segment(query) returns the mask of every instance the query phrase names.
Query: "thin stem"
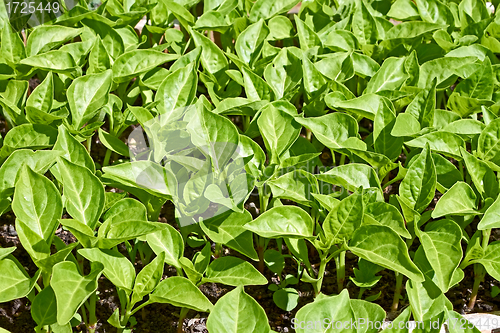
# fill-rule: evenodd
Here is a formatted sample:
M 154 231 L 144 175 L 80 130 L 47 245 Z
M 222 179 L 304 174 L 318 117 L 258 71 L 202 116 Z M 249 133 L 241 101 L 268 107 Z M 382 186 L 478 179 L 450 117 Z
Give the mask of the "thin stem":
M 103 166 L 108 166 L 109 164 L 110 159 L 112 151 L 109 149 L 107 149 L 104 159 L 103 164 Z
M 96 314 L 96 309 L 97 295 L 95 291 L 90 297 L 86 306 L 88 308 L 89 314 L 87 326 L 89 330 L 90 333 L 94 333 L 96 328 L 97 321 Z
M 90 153 L 91 151 L 92 140 L 92 136 L 88 138 L 86 143 L 88 152 Z
M 486 275 L 486 271 L 484 267 L 480 264 L 474 264 L 474 283 L 473 288 L 469 302 L 467 307 L 470 312 L 474 307 L 476 302 L 479 289 L 480 285 L 483 281 Z M 491 232 L 491 229 L 483 230 L 482 236 L 483 236 L 482 240 L 482 244 L 483 250 L 487 250 L 486 249 L 488 245 Z
M 259 259 L 258 268 L 259 272 L 262 273 L 264 272 L 265 265 L 264 258 L 264 254 L 266 246 L 265 245 L 265 238 L 257 235 L 256 234 L 258 246 L 257 247 Z
M 337 282 L 338 294 L 342 291 L 344 283 L 345 277 L 345 256 L 346 252 L 342 250 L 335 258 L 335 260 L 337 268 Z
M 463 178 L 465 181 L 466 177 L 466 173 L 464 168 L 463 165 L 462 161 L 458 161 L 459 170 L 462 175 L 463 175 Z
M 339 165 L 344 165 L 345 163 L 346 155 L 342 154 L 340 160 Z
M 214 256 L 215 258 L 219 258 L 222 254 L 222 243 L 216 243 L 215 245 L 215 249 Z
M 474 283 L 473 288 L 469 302 L 468 306 L 467 307 L 470 312 L 474 307 L 476 302 L 476 301 L 479 289 L 481 283 L 484 279 L 486 273 L 484 267 L 480 264 L 474 264 Z
M 359 292 L 358 295 L 358 299 L 362 299 L 363 294 L 366 288 L 362 287 L 361 287 Z
M 396 312 L 398 308 L 399 304 L 399 299 L 401 294 L 402 288 L 403 276 L 401 273 L 395 272 L 396 279 L 396 283 L 393 300 L 391 308 L 391 312 Z
M 328 263 L 326 256 L 321 253 L 320 252 L 321 261 L 317 277 L 317 281 L 313 284 L 313 286 L 315 293 L 315 297 L 318 296 L 321 290 L 324 275 L 327 263 Z
M 180 312 L 179 320 L 177 329 L 177 333 L 182 333 L 183 331 L 183 322 L 185 318 L 186 318 L 189 311 L 189 309 L 187 308 L 182 308 Z
M 134 315 L 135 313 L 144 307 L 152 303 L 151 300 L 149 300 L 145 302 L 140 305 L 136 308 L 134 310 L 130 311 L 130 316 Z
M 311 142 L 312 138 L 312 131 L 308 129 L 306 129 L 306 136 L 308 141 Z

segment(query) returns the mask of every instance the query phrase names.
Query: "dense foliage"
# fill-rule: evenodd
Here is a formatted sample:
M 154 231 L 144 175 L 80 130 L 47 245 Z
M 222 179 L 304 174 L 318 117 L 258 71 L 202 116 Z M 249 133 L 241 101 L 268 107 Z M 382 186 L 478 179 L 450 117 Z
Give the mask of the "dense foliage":
M 500 281 L 500 244 L 490 233 L 500 226 L 499 172 L 500 168 L 500 60 L 500 18 L 494 14 L 495 5 L 479 0 L 332 0 L 304 1 L 297 15 L 286 14 L 299 3 L 295 0 L 134 0 L 106 0 L 93 12 L 83 1 L 50 23 L 19 31 L 0 3 L 0 107 L 4 132 L 0 141 L 0 214 L 13 214 L 19 242 L 39 270 L 30 276 L 13 254 L 15 247 L 0 248 L 0 303 L 28 297 L 37 332 L 70 332 L 82 319 L 92 333 L 97 321 L 107 321 L 121 332 L 129 329 L 133 314 L 151 303 L 169 303 L 179 308 L 181 323 L 189 309 L 208 314 L 208 332 L 271 332 L 264 308 L 245 291 L 245 286 L 268 284 L 277 306 L 288 311 L 297 307 L 297 284 L 311 284 L 316 298 L 296 312 L 297 321 L 368 319 L 381 322 L 389 311 L 395 312 L 403 295 L 409 304 L 396 320 L 432 321 L 461 318 L 446 295 L 451 288 L 464 282 L 464 269 L 475 274 L 469 306 L 473 310 L 478 291 L 487 274 Z M 121 304 L 110 318 L 100 318 L 95 312 L 101 274 L 114 285 Z M 394 300 L 390 310 L 377 305 L 376 297 L 363 298 L 363 292 L 376 286 L 384 269 L 394 275 Z M 209 282 L 235 287 L 213 304 L 198 287 Z M 327 264 L 337 276 L 338 296 L 321 293 Z M 346 276 L 346 251 L 358 257 L 353 276 Z M 174 203 L 176 219 L 158 222 L 169 202 Z M 64 243 L 55 230 L 69 231 L 77 241 Z M 346 281 L 359 287 L 359 295 L 348 295 Z M 145 15 L 148 23 L 140 31 L 133 29 Z M 165 267 L 173 267 L 178 275 L 165 278 Z M 283 274 L 289 264 L 297 268 L 296 274 Z M 298 328 L 296 332 L 325 332 L 321 329 Z M 358 332 L 377 332 L 377 328 L 359 327 Z

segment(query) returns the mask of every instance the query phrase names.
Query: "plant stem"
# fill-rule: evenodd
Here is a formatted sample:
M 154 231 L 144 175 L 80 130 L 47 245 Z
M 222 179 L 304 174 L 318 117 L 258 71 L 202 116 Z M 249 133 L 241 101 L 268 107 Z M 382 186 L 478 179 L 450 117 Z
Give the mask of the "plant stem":
M 321 261 L 320 266 L 317 277 L 318 280 L 313 284 L 314 291 L 315 293 L 315 298 L 320 293 L 321 289 L 326 266 L 328 262 L 325 254 L 320 253 Z
M 339 165 L 344 165 L 345 163 L 346 155 L 342 154 L 340 160 Z
M 479 290 L 480 285 L 483 281 L 486 275 L 486 272 L 484 268 L 481 264 L 474 264 L 474 282 L 473 287 L 468 306 L 467 307 L 470 312 L 474 307 L 477 299 L 477 295 Z M 483 230 L 483 234 L 482 243 L 483 250 L 485 250 L 488 245 L 491 232 L 491 228 L 486 230 Z
M 97 321 L 96 314 L 96 307 L 97 297 L 96 290 L 89 298 L 88 303 L 86 303 L 86 307 L 88 308 L 89 314 L 87 326 L 90 333 L 94 333 L 96 328 Z
M 257 247 L 259 259 L 258 268 L 259 272 L 263 274 L 265 266 L 264 257 L 265 247 L 265 238 L 260 236 L 256 235 L 257 239 L 257 243 L 258 245 Z
M 359 292 L 358 295 L 358 299 L 362 299 L 362 296 L 366 288 L 362 287 L 361 287 Z
M 103 163 L 103 166 L 108 166 L 112 151 L 109 148 L 106 152 Z
M 345 277 L 345 256 L 346 252 L 342 251 L 335 257 L 335 261 L 337 268 L 337 282 L 338 294 L 342 291 L 344 283 Z
M 216 243 L 215 245 L 215 249 L 214 256 L 215 258 L 219 258 L 221 256 L 222 252 L 222 244 L 220 243 Z
M 91 150 L 92 140 L 92 136 L 88 138 L 86 143 L 87 147 L 87 149 L 90 155 Z
M 466 178 L 466 174 L 465 170 L 463 166 L 463 163 L 460 161 L 458 161 L 459 170 L 462 175 L 463 175 L 463 179 L 465 180 Z
M 182 308 L 180 312 L 179 320 L 177 329 L 177 333 L 182 333 L 183 331 L 183 322 L 187 315 L 189 311 L 189 309 L 187 308 Z
M 399 304 L 399 299 L 401 294 L 402 288 L 403 276 L 401 273 L 395 272 L 396 279 L 396 283 L 393 300 L 391 308 L 391 312 L 396 312 L 398 308 Z
M 474 264 L 474 283 L 472 292 L 470 298 L 469 303 L 467 307 L 470 312 L 474 307 L 476 302 L 477 296 L 481 282 L 484 280 L 485 274 L 486 273 L 484 267 L 480 264 Z

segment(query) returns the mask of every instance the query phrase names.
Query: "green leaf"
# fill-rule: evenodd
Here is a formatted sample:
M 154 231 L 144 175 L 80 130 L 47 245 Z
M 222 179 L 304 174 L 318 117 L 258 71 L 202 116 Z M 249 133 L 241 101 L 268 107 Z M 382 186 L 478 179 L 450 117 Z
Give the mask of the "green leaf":
M 67 98 L 72 117 L 71 122 L 72 127 L 74 130 L 78 130 L 95 116 L 99 111 L 108 101 L 108 95 L 111 85 L 112 74 L 110 70 L 108 70 L 98 74 L 91 74 L 80 77 L 74 80 L 69 87 L 67 91 Z
M 411 164 L 405 177 L 400 185 L 400 195 L 406 199 L 412 206 L 412 208 L 421 213 L 429 204 L 434 197 L 437 183 L 436 171 L 429 146 L 427 144 L 424 149 L 417 159 Z
M 307 212 L 300 208 L 295 206 L 281 206 L 279 207 L 275 207 L 263 213 L 259 217 L 245 225 L 245 228 L 263 237 L 270 238 L 290 237 L 291 238 L 308 238 L 313 237 L 314 223 L 311 217 Z
M 434 113 L 436 102 L 436 86 L 437 82 L 435 78 L 434 79 L 429 86 L 419 92 L 408 106 L 405 112 L 415 117 L 419 121 L 421 129 L 428 127 L 432 127 L 434 123 Z
M 147 265 L 138 273 L 134 283 L 132 299 L 131 302 L 135 303 L 142 300 L 144 296 L 145 296 L 152 292 L 156 287 L 160 281 L 163 275 L 165 258 L 165 253 L 161 252 L 156 258 Z
M 49 325 L 53 324 L 57 322 L 57 312 L 56 297 L 52 287 L 48 286 L 40 292 L 35 297 L 31 306 L 31 315 L 33 319 L 40 326 Z
M 38 149 L 42 149 L 51 147 L 55 144 L 57 136 L 57 131 L 51 126 L 39 124 L 22 124 L 11 129 L 6 135 L 4 139 L 4 146 L 2 150 L 6 148 L 17 149 L 25 148 Z
M 462 258 L 462 250 L 460 242 L 462 238 L 462 230 L 458 224 L 451 220 L 440 220 L 427 224 L 424 232 L 419 232 L 418 236 L 425 252 L 427 258 L 435 273 L 435 282 L 444 294 L 453 286 L 453 276 Z
M 344 148 L 343 142 L 349 138 L 357 136 L 358 128 L 358 123 L 354 118 L 346 114 L 337 112 L 318 117 L 311 117 L 303 118 L 299 116 L 295 117 L 295 121 L 312 131 L 316 138 L 327 147 L 333 149 L 340 148 Z
M 92 229 L 94 229 L 102 212 L 105 203 L 104 186 L 96 176 L 87 168 L 73 163 L 64 158 L 59 158 L 57 163 L 62 179 L 64 200 L 64 204 L 69 214 L 74 218 L 84 223 Z
M 500 166 L 500 117 L 490 122 L 485 128 L 480 135 L 478 140 L 478 144 L 477 153 L 478 157 L 486 161 L 490 161 Z
M 216 44 L 206 37 L 200 33 L 194 30 L 190 30 L 191 36 L 193 39 L 196 46 L 202 48 L 201 58 L 201 62 L 204 69 L 212 74 L 216 74 L 221 71 L 227 68 L 228 64 L 227 58 L 223 52 Z
M 323 227 L 326 239 L 332 244 L 339 244 L 351 239 L 354 232 L 356 230 L 360 227 L 363 215 L 363 204 L 362 195 L 358 192 L 356 192 L 341 201 L 328 215 L 323 223 Z
M 49 72 L 46 77 L 41 84 L 36 87 L 32 92 L 28 98 L 26 102 L 26 111 L 33 109 L 37 109 L 46 113 L 50 113 L 53 103 L 54 89 L 53 76 L 52 72 Z M 27 114 L 29 121 L 29 115 Z
M 462 157 L 463 157 L 467 171 L 471 177 L 475 187 L 480 193 L 483 199 L 489 198 L 496 198 L 499 192 L 499 184 L 497 179 L 492 169 L 488 165 L 488 164 L 480 160 L 471 154 L 468 153 L 465 149 L 461 148 Z
M 104 269 L 103 273 L 107 279 L 117 287 L 124 290 L 128 293 L 132 292 L 135 276 L 135 269 L 131 262 L 124 256 L 115 250 L 105 250 L 94 248 L 90 249 L 82 249 L 78 250 L 78 253 L 91 262 L 98 262 L 104 265 Z
M 95 173 L 95 165 L 88 151 L 75 137 L 71 135 L 68 129 L 64 126 L 59 126 L 57 140 L 54 146 L 53 150 L 59 151 L 63 153 L 62 156 L 72 163 L 88 168 L 93 173 Z M 57 173 L 59 173 L 59 168 L 57 164 L 50 170 L 56 170 Z
M 205 276 L 202 281 L 205 282 L 214 282 L 234 286 L 257 285 L 263 285 L 268 283 L 267 279 L 250 263 L 239 258 L 228 256 L 217 258 L 208 267 Z
M 150 302 L 161 303 L 167 303 L 179 307 L 187 308 L 202 312 L 211 312 L 213 308 L 212 304 L 206 297 L 194 284 L 184 277 L 173 276 L 161 281 L 153 292 L 150 297 Z
M 8 256 L 0 261 L 0 302 L 7 302 L 24 297 L 29 293 L 34 286 L 31 282 L 29 277 L 22 265 L 12 256 Z
M 98 131 L 99 139 L 104 146 L 114 152 L 123 156 L 128 157 L 129 155 L 129 147 L 122 141 L 118 138 L 114 136 L 113 136 L 99 128 Z
M 272 104 L 270 104 L 261 109 L 261 114 L 257 121 L 259 128 L 264 140 L 267 149 L 271 154 L 271 164 L 279 164 L 280 158 L 291 146 L 297 139 L 300 133 L 300 124 L 294 119 L 293 115 L 279 109 Z
M 323 181 L 331 184 L 343 186 L 348 190 L 353 192 L 357 190 L 360 186 L 364 189 L 371 188 L 371 187 L 380 188 L 380 182 L 373 168 L 365 164 L 349 163 L 349 164 L 338 166 L 324 173 L 316 175 L 319 181 Z
M 231 333 L 249 333 L 260 332 L 267 333 L 271 331 L 264 309 L 250 296 L 245 292 L 243 287 L 237 287 L 219 299 L 215 305 L 208 318 L 207 323 L 207 328 L 210 332 Z
M 78 310 L 84 303 L 91 294 L 97 290 L 97 281 L 102 273 L 104 268 L 101 263 L 92 263 L 91 268 L 91 272 L 85 276 L 81 275 L 75 263 L 70 261 L 67 261 L 58 263 L 54 266 L 50 284 L 55 293 L 57 306 L 57 324 L 64 325 L 70 321 Z
M 241 32 L 236 40 L 235 47 L 236 52 L 240 59 L 252 67 L 255 62 L 258 58 L 260 56 L 263 44 L 270 31 L 263 20 L 261 18 L 259 21 L 253 24 L 248 26 L 243 32 Z
M 77 36 L 82 32 L 82 29 L 78 29 L 56 25 L 52 26 L 48 25 L 43 25 L 35 28 L 29 35 L 26 45 L 26 52 L 28 57 L 49 51 L 50 50 L 56 48 Z
M 264 0 L 257 0 L 253 5 L 250 11 L 249 18 L 251 22 L 256 22 L 262 19 L 266 20 L 272 17 L 280 14 L 285 13 L 292 9 L 293 7 L 299 3 L 299 0 L 279 0 L 271 2 Z
M 375 44 L 379 37 L 379 33 L 375 19 L 370 12 L 366 6 L 364 1 L 359 1 L 355 1 L 355 8 L 353 16 L 352 31 L 361 44 Z
M 103 178 L 105 180 L 111 180 L 130 188 L 140 188 L 145 190 L 153 195 L 163 197 L 169 197 L 175 193 L 177 184 L 175 176 L 167 169 L 158 164 L 151 161 L 135 161 L 133 162 L 125 163 L 103 168 L 104 173 Z
M 426 144 L 429 144 L 431 150 L 439 152 L 451 157 L 457 158 L 461 158 L 460 148 L 465 146 L 463 140 L 458 135 L 442 131 L 432 132 L 416 138 L 412 140 L 405 143 L 407 146 L 413 147 L 424 148 Z
M 168 118 L 176 116 L 177 114 L 182 108 L 190 106 L 193 102 L 196 94 L 198 79 L 195 66 L 191 63 L 170 73 L 161 83 L 155 96 L 155 101 L 157 101 L 160 113 Z
M 491 275 L 494 279 L 498 280 L 500 277 L 500 254 L 499 256 L 500 250 L 500 241 L 496 241 L 489 244 L 486 248 L 484 255 L 481 259 L 474 260 L 473 262 L 481 263 L 485 268 L 489 275 Z
M 349 249 L 355 254 L 360 257 L 383 267 L 399 272 L 415 282 L 424 281 L 424 277 L 422 273 L 418 268 L 411 260 L 408 253 L 408 249 L 406 245 L 401 239 L 397 233 L 388 227 L 377 225 L 370 225 L 366 226 L 361 226 L 354 234 L 349 244 Z
M 163 64 L 174 60 L 178 58 L 178 56 L 174 54 L 165 53 L 151 49 L 141 49 L 127 52 L 119 56 L 114 62 L 112 67 L 113 81 L 120 83 L 127 82 L 137 76 Z
M 381 225 L 385 226 L 390 228 L 401 236 L 405 238 L 411 238 L 411 236 L 407 229 L 403 217 L 398 209 L 392 205 L 385 202 L 375 202 L 368 204 L 365 208 L 363 216 L 363 224 L 366 225 L 370 224 Z
M 472 188 L 466 182 L 458 182 L 450 188 L 438 201 L 432 213 L 432 217 L 436 218 L 448 215 L 466 216 L 472 214 L 480 214 L 477 211 L 476 196 Z
M 404 66 L 405 62 L 405 58 L 387 58 L 384 62 L 380 68 L 377 72 L 368 83 L 366 89 L 362 94 L 368 94 L 386 90 L 398 90 L 407 78 L 409 76 L 405 73 Z
M 419 321 L 430 320 L 441 313 L 442 313 L 446 306 L 446 301 L 448 301 L 446 297 L 436 285 L 431 281 L 427 279 L 424 283 L 411 280 L 408 280 L 406 284 L 406 288 L 410 302 L 410 308 L 415 320 Z
M 203 109 L 197 109 L 197 116 L 192 118 L 187 127 L 188 132 L 191 134 L 191 141 L 206 154 L 211 157 L 212 163 L 215 170 L 219 171 L 223 170 L 232 157 L 238 146 L 239 142 L 239 134 L 237 129 L 231 121 L 225 117 L 216 114 L 210 111 Z
M 164 260 L 166 264 L 172 265 L 179 268 L 181 267 L 179 260 L 184 254 L 184 242 L 181 235 L 176 229 L 166 223 L 163 230 L 148 234 L 146 237 L 146 241 L 151 248 L 158 256 L 162 253 L 164 253 Z
M 313 201 L 312 194 L 319 192 L 318 183 L 315 176 L 303 170 L 298 170 L 289 172 L 280 177 L 267 182 L 271 189 L 274 198 L 279 198 L 288 199 L 310 207 Z
M 52 71 L 56 73 L 61 73 L 71 75 L 75 70 L 76 64 L 71 54 L 65 51 L 57 50 L 53 50 L 45 53 L 36 55 L 23 59 L 19 63 L 20 65 L 24 65 L 48 71 Z
M 322 325 L 309 325 L 309 328 L 305 325 L 297 325 L 296 331 L 303 333 L 307 332 L 316 333 L 332 330 L 327 328 L 330 321 L 335 326 L 334 320 L 336 322 L 350 322 L 355 320 L 355 316 L 351 304 L 347 290 L 343 290 L 339 295 L 333 296 L 325 296 L 321 294 L 321 297 L 317 297 L 313 302 L 304 306 L 297 311 L 296 318 L 298 323 L 312 323 L 319 321 Z M 350 333 L 358 332 L 356 331 L 358 330 L 350 325 L 348 327 L 344 327 L 343 332 Z M 323 325 L 325 317 L 328 318 L 326 325 Z
M 44 240 L 50 245 L 53 236 L 58 225 L 58 219 L 62 217 L 63 207 L 60 193 L 54 184 L 47 178 L 35 172 L 26 165 L 20 173 L 14 194 L 12 208 L 17 218 L 21 220 L 30 229 Z
M 494 228 L 498 228 L 500 225 L 500 197 L 497 197 L 497 198 L 489 208 L 487 209 L 477 227 L 478 230 L 486 230 Z M 474 203 L 475 205 L 475 200 Z
M 246 210 L 242 213 L 232 211 L 224 214 L 220 214 L 208 220 L 201 221 L 199 225 L 211 240 L 217 243 L 223 244 L 239 252 L 253 260 L 259 260 L 253 244 L 253 234 L 249 230 L 245 229 L 244 225 L 252 220 L 251 214 Z

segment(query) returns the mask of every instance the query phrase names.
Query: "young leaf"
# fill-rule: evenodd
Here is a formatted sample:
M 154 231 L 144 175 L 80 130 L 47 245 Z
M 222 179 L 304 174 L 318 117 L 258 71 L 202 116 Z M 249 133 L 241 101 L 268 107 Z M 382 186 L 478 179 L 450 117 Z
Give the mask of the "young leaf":
M 174 306 L 187 308 L 202 312 L 211 312 L 213 305 L 199 289 L 189 280 L 183 277 L 177 276 L 173 276 L 161 281 L 150 296 L 150 301 L 157 303 L 166 303 L 174 305 Z
M 349 248 L 353 253 L 362 258 L 384 267 L 395 271 L 407 276 L 411 280 L 418 282 L 424 281 L 423 274 L 411 260 L 408 254 L 408 249 L 397 233 L 388 227 L 373 225 L 361 226 L 354 234 L 349 244 Z
M 419 232 L 418 235 L 424 250 L 427 258 L 435 273 L 436 283 L 443 293 L 447 292 L 452 285 L 453 276 L 462 258 L 462 250 L 460 242 L 462 238 L 462 231 L 459 225 L 451 220 L 440 220 L 427 224 L 424 232 Z
M 228 293 L 218 300 L 210 314 L 207 321 L 207 328 L 210 332 L 231 333 L 249 333 L 260 332 L 267 333 L 271 331 L 265 311 L 252 297 L 245 293 L 244 288 L 240 286 Z
M 302 209 L 296 206 L 281 206 L 279 207 L 275 207 L 263 213 L 257 218 L 249 223 L 245 224 L 245 228 L 263 237 L 272 238 L 286 237 L 297 238 L 308 238 L 313 237 L 314 223 L 310 215 Z
M 234 286 L 257 285 L 263 285 L 268 283 L 267 279 L 254 267 L 250 263 L 239 258 L 229 256 L 225 256 L 217 259 L 209 265 L 206 272 L 206 277 L 201 281 L 206 282 L 214 282 Z
M 62 217 L 63 206 L 60 194 L 55 185 L 47 178 L 35 172 L 26 165 L 20 173 L 13 199 L 12 208 L 17 218 L 21 220 L 30 229 L 44 240 L 50 245 L 52 238 L 57 227 L 59 225 L 58 220 Z
M 102 212 L 105 202 L 103 185 L 97 177 L 87 168 L 73 163 L 62 157 L 58 159 L 58 167 L 62 178 L 65 206 L 69 214 L 74 218 L 84 223 L 92 229 L 94 229 Z
M 164 260 L 166 264 L 172 265 L 179 268 L 181 267 L 179 260 L 184 254 L 184 242 L 179 232 L 174 228 L 170 225 L 166 224 L 164 229 L 160 231 L 154 233 L 150 233 L 146 236 L 146 240 L 148 244 L 152 249 L 158 256 L 162 253 L 164 253 Z
M 102 273 L 104 268 L 101 263 L 92 263 L 91 268 L 91 272 L 86 276 L 81 275 L 75 263 L 70 261 L 65 261 L 59 263 L 54 266 L 50 284 L 55 293 L 57 306 L 57 324 L 62 325 L 67 324 L 91 294 L 97 290 L 97 281 Z
M 67 90 L 67 98 L 72 118 L 71 122 L 73 130 L 78 130 L 96 115 L 102 106 L 103 106 L 107 103 L 109 90 L 111 86 L 112 72 L 110 70 L 97 74 L 91 74 L 75 79 Z
M 117 287 L 125 290 L 129 294 L 132 290 L 135 277 L 135 269 L 131 262 L 124 256 L 115 250 L 105 250 L 94 248 L 90 249 L 82 249 L 78 250 L 78 253 L 91 262 L 98 262 L 104 265 L 104 269 L 103 273 L 109 281 L 113 283 Z
M 352 238 L 353 233 L 360 227 L 363 215 L 363 204 L 362 195 L 358 192 L 356 192 L 341 201 L 328 215 L 323 224 L 326 239 L 332 244 L 339 244 Z
M 470 186 L 464 182 L 457 182 L 454 186 L 449 189 L 438 201 L 432 214 L 433 219 L 447 215 L 454 215 L 463 216 L 471 214 L 477 214 L 476 195 Z
M 416 211 L 421 212 L 425 209 L 432 200 L 434 196 L 437 182 L 436 171 L 429 146 L 427 144 L 419 157 L 412 163 L 405 177 L 400 186 L 400 194 L 410 203 Z

